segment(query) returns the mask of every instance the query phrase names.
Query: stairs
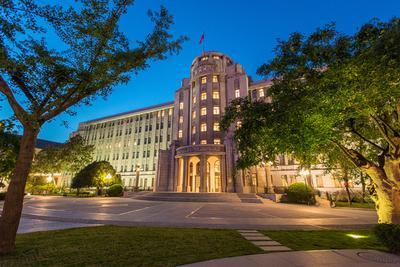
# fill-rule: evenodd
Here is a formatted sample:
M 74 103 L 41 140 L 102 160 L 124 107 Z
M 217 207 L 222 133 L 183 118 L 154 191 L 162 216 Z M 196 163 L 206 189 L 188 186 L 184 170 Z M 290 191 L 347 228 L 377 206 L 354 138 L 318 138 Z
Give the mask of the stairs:
M 141 200 L 156 201 L 186 202 L 217 202 L 240 203 L 263 203 L 255 194 L 248 194 L 226 193 L 204 193 L 174 192 L 125 192 L 124 197 Z

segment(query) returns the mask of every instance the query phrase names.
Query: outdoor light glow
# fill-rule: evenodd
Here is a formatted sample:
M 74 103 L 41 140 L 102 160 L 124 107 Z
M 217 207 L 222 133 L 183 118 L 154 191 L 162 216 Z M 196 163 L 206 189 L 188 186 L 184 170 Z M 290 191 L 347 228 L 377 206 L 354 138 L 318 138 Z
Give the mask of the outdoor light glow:
M 52 176 L 48 176 L 46 179 L 47 183 L 53 182 L 52 181 Z
M 366 238 L 369 236 L 360 235 L 352 234 L 348 234 L 346 235 L 355 239 Z
M 111 179 L 112 177 L 113 176 L 109 173 L 108 173 L 105 178 L 107 179 Z

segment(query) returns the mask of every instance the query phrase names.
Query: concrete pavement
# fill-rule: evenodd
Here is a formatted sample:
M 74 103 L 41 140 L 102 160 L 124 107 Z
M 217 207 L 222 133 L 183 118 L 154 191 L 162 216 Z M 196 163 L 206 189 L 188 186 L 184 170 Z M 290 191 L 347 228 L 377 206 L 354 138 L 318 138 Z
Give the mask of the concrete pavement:
M 349 266 L 356 267 L 396 267 L 400 266 L 400 257 L 392 254 L 370 250 L 328 250 L 320 251 L 306 251 L 282 252 L 233 257 L 206 261 L 192 264 L 184 265 L 186 267 L 240 267 L 244 266 L 249 267 L 262 267 L 266 266 L 271 267 L 326 267 L 345 267 Z
M 317 229 L 345 229 L 368 228 L 375 224 L 377 220 L 375 210 L 364 210 L 356 209 L 319 207 L 268 202 L 262 204 L 248 203 L 206 203 L 184 202 L 167 202 L 147 201 L 125 198 L 76 198 L 41 196 L 32 196 L 25 199 L 23 214 L 23 218 L 28 219 L 48 221 L 55 221 L 65 223 L 92 224 L 107 224 L 133 226 L 195 227 L 206 228 L 249 229 L 269 229 L 273 230 L 300 229 L 308 230 Z

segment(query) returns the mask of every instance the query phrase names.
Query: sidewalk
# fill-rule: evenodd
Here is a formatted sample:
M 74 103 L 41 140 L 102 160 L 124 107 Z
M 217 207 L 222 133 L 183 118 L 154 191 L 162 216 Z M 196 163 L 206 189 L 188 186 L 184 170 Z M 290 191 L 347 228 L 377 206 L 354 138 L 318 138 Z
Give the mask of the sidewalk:
M 349 266 L 354 267 L 400 267 L 400 257 L 392 254 L 371 250 L 316 250 L 314 251 L 306 251 L 284 252 L 261 254 L 226 258 L 206 261 L 192 264 L 184 265 L 186 267 L 243 267 L 259 267 L 263 266 L 278 267 L 287 267 L 291 266 L 302 267 L 317 267 L 321 266 L 338 267 L 345 267 Z

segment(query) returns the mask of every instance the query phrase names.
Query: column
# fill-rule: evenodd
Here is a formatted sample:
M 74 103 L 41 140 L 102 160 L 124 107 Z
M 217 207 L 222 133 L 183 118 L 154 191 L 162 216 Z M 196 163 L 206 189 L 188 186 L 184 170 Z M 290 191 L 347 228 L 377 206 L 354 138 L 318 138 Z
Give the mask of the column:
M 200 156 L 200 192 L 207 192 L 207 169 L 206 171 L 207 165 L 207 158 L 204 154 Z
M 227 192 L 227 181 L 226 172 L 225 168 L 226 168 L 225 156 L 223 155 L 219 157 L 220 161 L 220 168 L 221 186 L 221 192 Z
M 187 187 L 188 171 L 188 159 L 187 157 L 183 157 L 183 167 L 182 184 L 182 192 L 187 192 Z

